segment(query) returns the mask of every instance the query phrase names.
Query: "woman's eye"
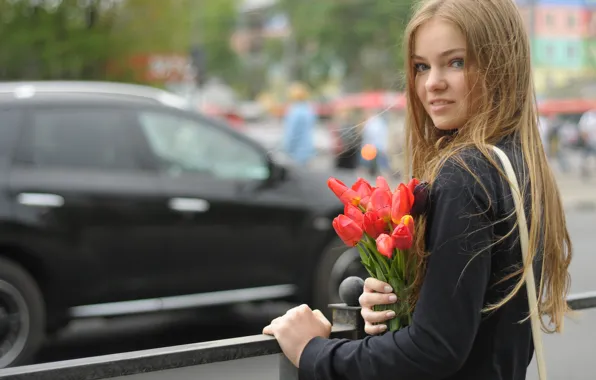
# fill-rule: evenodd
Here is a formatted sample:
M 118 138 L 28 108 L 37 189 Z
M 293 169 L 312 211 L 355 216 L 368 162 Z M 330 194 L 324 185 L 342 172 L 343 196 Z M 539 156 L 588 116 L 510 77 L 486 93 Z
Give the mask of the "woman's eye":
M 460 69 L 463 69 L 464 67 L 464 60 L 462 59 L 455 59 L 451 61 L 451 63 L 452 67 Z
M 429 69 L 428 65 L 421 63 L 416 63 L 418 64 L 414 64 L 414 67 L 417 72 L 422 72 Z

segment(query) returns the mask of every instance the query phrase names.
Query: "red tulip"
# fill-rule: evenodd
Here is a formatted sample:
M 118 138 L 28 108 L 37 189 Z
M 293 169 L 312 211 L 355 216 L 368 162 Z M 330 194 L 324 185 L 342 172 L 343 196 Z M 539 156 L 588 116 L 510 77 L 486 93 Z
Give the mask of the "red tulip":
M 400 224 L 404 224 L 408 229 L 413 237 L 414 235 L 414 220 L 412 216 L 410 215 L 406 215 L 401 219 Z
M 353 247 L 359 242 L 363 235 L 363 231 L 361 227 L 355 222 L 346 215 L 341 214 L 333 220 L 332 224 L 336 232 L 343 242 L 347 245 Z
M 376 240 L 377 249 L 379 253 L 386 257 L 390 259 L 393 257 L 393 251 L 395 247 L 394 242 L 394 241 L 391 236 L 390 236 L 386 234 L 381 234 Z
M 381 176 L 378 176 L 376 179 L 376 188 L 383 189 L 388 191 L 391 192 L 389 185 L 385 178 Z
M 328 186 L 333 192 L 340 200 L 344 204 L 353 204 L 354 206 L 358 206 L 360 202 L 360 197 L 357 192 L 352 189 L 348 188 L 343 182 L 335 178 L 330 177 L 327 182 Z
M 418 179 L 414 178 L 413 177 L 407 185 L 408 189 L 410 190 L 412 194 L 414 194 L 416 186 L 421 182 Z
M 400 223 L 401 218 L 405 215 L 410 213 L 412 207 L 414 203 L 414 196 L 407 186 L 402 183 L 398 187 L 392 197 L 391 220 L 396 224 Z
M 386 190 L 382 188 L 377 188 L 372 192 L 369 204 L 369 207 L 367 207 L 367 211 L 371 210 L 376 211 L 378 217 L 382 219 L 386 222 L 389 222 L 391 219 L 391 192 Z
M 386 231 L 388 224 L 382 219 L 378 215 L 376 211 L 370 210 L 372 211 L 367 211 L 364 215 L 364 220 L 363 224 L 364 230 L 368 235 L 375 239 L 384 232 Z
M 400 223 L 394 230 L 391 236 L 396 248 L 400 250 L 405 250 L 411 248 L 413 243 L 413 236 L 411 233 L 409 228 L 404 224 Z
M 370 199 L 370 196 L 373 190 L 372 186 L 366 180 L 362 178 L 358 178 L 358 180 L 353 184 L 351 188 L 359 195 L 361 199 L 359 204 L 366 207 Z
M 358 224 L 358 226 L 362 227 L 364 223 L 364 215 L 362 211 L 358 208 L 357 207 L 352 205 L 353 204 L 346 204 L 344 208 L 344 214 Z

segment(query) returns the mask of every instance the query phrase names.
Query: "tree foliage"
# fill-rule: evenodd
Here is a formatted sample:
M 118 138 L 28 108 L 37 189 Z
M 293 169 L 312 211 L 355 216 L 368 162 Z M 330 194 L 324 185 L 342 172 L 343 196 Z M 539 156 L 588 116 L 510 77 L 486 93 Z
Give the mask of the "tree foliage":
M 404 28 L 410 16 L 414 0 L 328 0 L 308 1 L 280 0 L 279 7 L 289 16 L 294 35 L 298 57 L 305 57 L 304 52 L 310 50 L 316 44 L 316 52 L 309 55 L 315 60 L 324 57 L 337 60 L 344 63 L 346 68 L 346 79 L 356 88 L 394 88 L 400 85 L 400 72 L 403 66 L 402 41 Z M 305 79 L 304 70 L 299 67 L 294 70 L 299 79 Z M 308 66 L 311 62 L 299 62 L 299 65 Z
M 236 82 L 242 79 L 239 76 L 238 58 L 231 48 L 231 39 L 236 28 L 238 9 L 237 11 L 238 0 L 227 0 L 205 1 L 196 2 L 200 4 L 194 31 L 195 40 L 201 45 L 206 53 L 206 73 L 223 78 L 230 82 Z
M 131 57 L 154 55 L 174 55 L 188 56 L 192 46 L 202 42 L 209 52 L 207 62 L 211 73 L 226 76 L 234 72 L 234 56 L 229 47 L 229 39 L 233 31 L 236 15 L 235 0 L 200 1 L 191 0 L 0 0 L 0 80 L 87 79 L 136 81 L 140 78 L 133 71 L 139 69 L 131 63 Z M 110 70 L 110 63 L 114 63 L 120 70 Z
M 89 0 L 82 5 L 79 0 L 41 0 L 37 1 L 27 0 L 0 0 L 0 78 L 7 79 L 93 78 L 100 74 L 101 68 L 98 62 L 103 62 L 110 56 L 110 32 L 114 18 L 115 3 L 109 1 Z
M 169 54 L 188 55 L 193 47 L 202 46 L 206 59 L 206 72 L 253 94 L 264 84 L 270 68 L 281 62 L 290 72 L 292 79 L 301 79 L 316 85 L 324 84 L 333 74 L 333 68 L 345 68 L 345 75 L 341 78 L 353 89 L 399 88 L 402 65 L 402 34 L 414 0 L 280 0 L 269 12 L 288 15 L 292 31 L 291 36 L 263 41 L 263 51 L 250 57 L 238 57 L 231 49 L 230 40 L 243 16 L 238 13 L 238 0 L 0 0 L 0 80 L 29 79 L 101 79 L 132 81 L 138 80 L 134 72 L 137 68 L 130 64 L 130 57 L 153 54 Z M 121 67 L 128 67 L 128 72 L 109 70 L 110 62 L 118 62 Z

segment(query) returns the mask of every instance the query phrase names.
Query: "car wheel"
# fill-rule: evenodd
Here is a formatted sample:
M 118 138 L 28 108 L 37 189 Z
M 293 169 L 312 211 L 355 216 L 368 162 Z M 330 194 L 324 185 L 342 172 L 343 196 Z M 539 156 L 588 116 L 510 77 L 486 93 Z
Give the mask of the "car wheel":
M 334 241 L 325 250 L 317 266 L 314 281 L 313 292 L 313 304 L 314 308 L 321 310 L 327 318 L 331 320 L 331 312 L 328 307 L 329 304 L 338 303 L 342 302 L 339 296 L 339 286 L 344 279 L 351 276 L 357 276 L 365 279 L 368 275 L 361 261 L 357 248 L 348 248 L 340 241 Z
M 20 365 L 25 363 L 32 358 L 39 348 L 44 338 L 45 326 L 45 309 L 42 295 L 35 281 L 26 270 L 12 261 L 4 258 L 0 258 L 0 368 Z

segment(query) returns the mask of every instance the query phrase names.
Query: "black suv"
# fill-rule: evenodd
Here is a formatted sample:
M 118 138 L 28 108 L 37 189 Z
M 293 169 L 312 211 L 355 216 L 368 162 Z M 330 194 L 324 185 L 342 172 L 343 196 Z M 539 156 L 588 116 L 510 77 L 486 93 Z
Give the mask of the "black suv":
M 275 299 L 288 299 L 322 308 L 336 300 L 339 281 L 360 269 L 357 253 L 345 249 L 330 225 L 332 218 L 342 211 L 342 206 L 325 185 L 329 174 L 309 171 L 279 160 L 254 140 L 229 127 L 186 108 L 185 100 L 172 94 L 145 86 L 90 82 L 0 83 L 0 368 L 24 363 L 34 354 L 45 337 L 74 318 L 109 316 Z

